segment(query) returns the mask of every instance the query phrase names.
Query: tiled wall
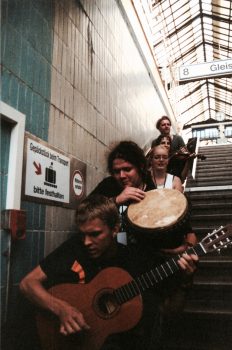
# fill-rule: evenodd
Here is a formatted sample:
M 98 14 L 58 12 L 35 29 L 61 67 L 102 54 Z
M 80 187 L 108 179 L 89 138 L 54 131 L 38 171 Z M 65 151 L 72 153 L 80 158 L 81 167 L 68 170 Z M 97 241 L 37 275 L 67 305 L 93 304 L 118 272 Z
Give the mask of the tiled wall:
M 133 139 L 143 147 L 154 128 L 154 122 L 155 114 L 159 115 L 159 99 L 140 55 L 122 15 L 116 0 L 88 1 L 73 1 L 56 1 L 55 6 L 54 46 L 53 54 L 51 102 L 49 132 L 49 142 L 78 157 L 88 165 L 87 180 L 88 192 L 94 187 L 105 171 L 105 153 L 112 142 L 124 139 Z
M 51 84 L 51 68 L 53 45 L 52 27 L 53 23 L 53 10 L 52 1 L 24 0 L 2 0 L 1 45 L 2 82 L 1 91 L 1 99 L 6 103 L 26 115 L 26 130 L 45 140 L 48 140 L 48 130 Z M 45 206 L 34 203 L 23 202 L 21 206 L 27 212 L 27 225 L 26 240 L 11 242 L 9 232 L 1 231 L 1 288 L 3 295 L 1 306 L 1 314 L 4 321 L 6 308 L 8 312 L 7 316 L 8 320 L 13 320 L 19 316 L 17 310 L 18 284 L 22 277 L 37 264 L 44 254 L 45 218 Z M 2 144 L 5 146 L 1 148 L 1 179 L 1 183 L 4 195 L 1 201 L 1 209 L 5 209 L 6 189 L 8 170 L 5 159 L 8 157 L 9 145 L 7 141 L 10 137 L 11 126 L 7 123 L 2 132 Z M 5 292 L 7 289 L 9 293 L 7 297 Z
M 51 98 L 48 141 L 53 145 L 78 158 L 87 164 L 87 194 L 106 174 L 106 155 L 111 144 L 122 139 L 131 139 L 143 146 L 154 131 L 154 123 L 155 115 L 159 116 L 163 114 L 164 109 L 160 101 L 144 64 L 123 17 L 120 8 L 116 0 L 88 1 L 61 0 L 55 2 L 53 57 L 51 72 Z M 66 210 L 54 207 L 46 207 L 46 252 L 53 250 L 67 234 L 70 229 L 70 222 L 74 222 L 72 214 Z M 54 226 L 54 218 L 62 217 L 63 221 L 60 226 Z
M 1 153 L 1 168 L 0 170 L 1 188 L 0 187 L 1 194 L 0 198 L 1 202 L 1 209 L 5 208 L 6 194 L 7 185 L 8 171 L 8 159 L 9 153 L 10 137 L 11 129 L 8 124 L 1 120 L 0 131 Z M 1 229 L 1 238 L 0 242 L 1 252 L 1 298 L 2 303 L 5 300 L 6 296 L 7 272 L 6 274 L 7 268 L 8 258 L 7 254 L 8 244 L 8 233 Z M 5 307 L 3 307 L 1 311 L 2 319 L 6 318 L 5 317 Z M 1 304 L 4 305 L 4 303 Z
M 124 139 L 131 139 L 144 146 L 154 131 L 154 119 L 164 113 L 164 107 L 161 102 L 129 29 L 126 23 L 119 0 L 2 0 L 2 100 L 26 115 L 26 130 L 48 142 L 53 146 L 78 158 L 87 164 L 87 194 L 106 173 L 106 155 L 111 143 Z M 74 211 L 63 208 L 24 202 L 21 207 L 27 210 L 27 239 L 14 245 L 11 266 L 11 285 L 16 287 L 22 276 L 37 264 L 44 251 L 44 243 L 46 253 L 50 251 L 75 230 L 74 221 Z

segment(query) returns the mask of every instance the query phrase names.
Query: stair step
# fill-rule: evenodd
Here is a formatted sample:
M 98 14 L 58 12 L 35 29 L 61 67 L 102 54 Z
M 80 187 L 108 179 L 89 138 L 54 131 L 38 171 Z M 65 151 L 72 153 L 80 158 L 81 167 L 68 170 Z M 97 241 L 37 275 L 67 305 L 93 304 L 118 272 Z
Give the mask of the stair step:
M 226 206 L 225 203 L 197 203 L 199 204 L 193 203 L 191 205 L 191 216 L 194 220 L 195 215 L 218 215 L 225 214 L 232 215 L 232 202 L 228 202 Z
M 226 203 L 230 202 L 232 199 L 232 191 L 230 190 L 221 190 L 219 191 L 207 191 L 201 192 L 203 191 L 193 192 L 186 192 L 186 196 L 190 201 L 192 204 L 196 203 L 200 204 L 199 203 L 205 204 L 203 203 L 220 203 L 218 202 Z
M 197 221 L 202 221 L 206 223 L 208 221 L 214 221 L 216 220 L 225 221 L 223 222 L 228 221 L 229 224 L 232 220 L 231 213 L 227 214 L 226 213 L 224 214 L 212 214 L 214 215 L 208 214 L 202 214 L 192 215 L 191 218 L 193 220 L 196 222 Z
M 232 190 L 230 189 L 231 190 L 223 189 L 225 190 L 203 191 L 200 190 L 196 192 L 190 192 L 186 193 L 187 196 L 191 196 L 192 199 L 197 198 L 206 198 L 204 197 L 213 198 L 218 198 L 220 199 L 225 197 L 232 198 Z
M 231 167 L 231 171 L 219 170 L 221 171 L 214 171 L 212 172 L 208 170 L 208 172 L 206 171 L 199 172 L 197 171 L 195 175 L 195 180 L 194 178 L 189 176 L 188 179 L 188 180 L 197 182 L 201 181 L 210 183 L 207 185 L 210 185 L 211 180 L 221 182 L 219 183 L 223 183 L 225 179 L 227 181 L 232 180 L 232 169 Z
M 222 149 L 216 149 L 209 151 L 208 151 L 204 149 L 200 149 L 199 148 L 198 153 L 206 155 L 206 156 L 215 155 L 215 154 L 219 156 L 220 157 L 222 157 L 227 154 L 230 155 L 232 152 L 232 148 L 224 148 Z
M 222 169 L 221 169 L 218 171 L 203 170 L 199 172 L 198 170 L 195 175 L 195 180 L 199 181 L 200 180 L 205 178 L 208 181 L 210 181 L 211 177 L 216 178 L 218 178 L 220 182 L 225 178 L 232 179 L 232 167 L 230 171 Z
M 212 209 L 214 205 L 216 207 L 219 206 L 223 206 L 226 208 L 232 209 L 231 208 L 231 200 L 232 198 L 230 197 L 225 198 L 223 202 L 223 197 L 219 198 L 215 197 L 208 197 L 207 199 L 207 196 L 202 199 L 202 200 L 198 197 L 190 197 L 192 198 L 187 197 L 188 201 L 191 205 L 192 208 L 196 208 L 197 209 L 202 206 L 204 209 L 204 206 L 212 206 Z
M 199 267 L 201 271 L 208 271 L 208 270 L 217 268 L 221 269 L 230 270 L 232 271 L 232 257 L 228 256 L 223 256 L 223 257 L 219 254 L 215 257 L 216 256 L 205 255 L 200 258 Z M 232 275 L 231 273 L 231 277 L 232 279 Z
M 214 175 L 215 176 L 217 175 L 224 176 L 224 174 L 232 176 L 232 166 L 230 167 L 226 167 L 218 166 L 220 167 L 208 168 L 210 167 L 204 168 L 197 168 L 196 175 L 197 177 L 202 176 L 206 176 L 210 174 Z
M 207 209 L 207 207 L 213 208 L 223 208 L 224 206 L 225 212 L 232 212 L 231 210 L 232 206 L 231 198 L 226 198 L 228 199 L 223 201 L 223 198 L 221 198 L 221 202 L 217 197 L 214 202 L 214 198 L 209 198 L 207 201 L 207 198 L 204 198 L 204 200 L 200 201 L 200 199 L 195 198 L 193 199 L 188 200 L 191 206 L 192 210 L 197 210 L 202 208 L 203 209 Z
M 232 183 L 232 175 L 230 174 L 226 174 L 222 177 L 223 176 L 217 176 L 213 174 L 208 174 L 208 176 L 200 176 L 199 178 L 197 175 L 195 180 L 192 180 L 196 182 L 196 183 L 201 182 L 207 182 L 209 186 L 212 181 L 222 182 L 226 182 L 231 181 Z
M 200 310 L 201 308 L 201 304 L 210 308 L 212 307 L 213 309 L 216 304 L 222 309 L 226 301 L 228 311 L 229 309 L 232 315 L 232 297 L 231 299 L 232 291 L 232 280 L 220 282 L 216 281 L 210 280 L 212 281 L 203 281 L 205 282 L 196 281 L 192 287 L 190 291 L 188 291 L 188 303 L 192 304 L 193 303 L 197 303 Z
M 217 155 L 213 156 L 206 156 L 206 159 L 202 160 L 197 160 L 197 166 L 201 167 L 205 167 L 205 164 L 207 164 L 207 166 L 211 166 L 213 167 L 218 165 L 216 164 L 221 164 L 223 166 L 225 164 L 229 166 L 231 166 L 232 157 L 232 153 L 230 156 L 228 155 L 224 157 L 218 158 L 218 156 Z
M 205 259 L 200 258 L 199 265 L 197 271 L 195 272 L 194 279 L 194 285 L 200 285 L 200 286 L 204 284 L 217 284 L 221 283 L 224 284 L 228 283 L 232 283 L 232 257 L 225 256 L 218 256 L 218 253 L 217 256 L 211 257 L 213 256 L 207 256 L 207 259 L 203 260 Z
M 163 339 L 164 346 L 164 350 L 227 350 L 231 348 L 232 336 L 232 314 L 225 309 L 216 308 L 212 311 L 203 306 L 203 309 L 197 310 L 195 305 L 191 308 L 186 308 L 183 314 L 177 318 L 174 318 L 166 321 Z
M 219 228 L 222 226 L 226 226 L 228 224 L 223 225 L 222 223 L 207 222 L 207 225 L 206 223 L 204 227 L 202 224 L 202 221 L 201 223 L 197 222 L 194 224 L 192 217 L 191 219 L 191 223 L 195 232 L 196 232 L 196 230 L 204 235 L 214 232 L 212 231 Z M 228 223 L 231 224 L 231 223 L 232 222 Z
M 218 300 L 212 299 L 215 298 L 215 294 L 211 293 L 212 294 L 209 293 L 205 295 L 206 301 L 205 299 L 199 300 L 190 300 L 186 302 L 185 306 L 184 311 L 190 313 L 190 311 L 193 315 L 193 313 L 206 316 L 206 313 L 209 317 L 209 315 L 214 316 L 216 313 L 216 311 L 222 315 L 226 315 L 232 317 L 232 304 L 225 301 L 231 299 L 229 292 L 226 296 L 223 292 L 218 296 Z
M 209 162 L 203 161 L 205 162 L 197 163 L 197 170 L 202 170 L 209 171 L 209 170 L 211 171 L 223 169 L 228 169 L 228 171 L 231 171 L 232 165 L 231 166 L 232 161 L 232 157 L 230 160 L 227 160 L 219 162 L 214 162 L 210 160 Z
M 221 285 L 226 286 L 231 285 L 232 287 L 232 282 L 231 278 L 232 274 L 232 269 L 230 268 L 223 270 L 221 268 L 217 267 L 214 269 L 208 269 L 204 271 L 200 270 L 200 271 L 196 273 L 194 280 L 194 285 L 202 287 L 204 285 L 210 286 Z M 218 274 L 220 270 L 220 275 L 218 275 Z
M 223 178 L 219 173 L 219 177 L 216 173 L 212 172 L 213 173 L 209 172 L 207 173 L 209 174 L 205 173 L 207 174 L 202 173 L 200 177 L 196 172 L 196 176 L 195 181 L 199 181 L 197 180 L 204 181 L 210 181 L 212 178 L 215 181 L 220 181 L 220 182 L 224 180 L 232 180 L 232 173 L 228 172 L 227 173 L 225 172 L 223 176 Z
M 214 176 L 218 174 L 221 176 L 224 176 L 224 172 L 225 173 L 232 176 L 232 166 L 225 166 L 225 162 L 223 165 L 217 164 L 218 165 L 207 167 L 209 166 L 203 167 L 197 167 L 195 175 L 199 175 L 200 174 L 201 176 L 205 174 L 205 176 L 214 175 Z
M 221 207 L 224 211 L 227 208 L 232 209 L 232 202 L 223 203 L 223 202 L 203 203 L 192 203 L 191 201 L 192 205 L 192 212 L 194 209 L 194 212 L 199 209 L 200 210 L 208 210 L 221 209 Z
M 189 188 L 194 187 L 199 187 L 216 186 L 214 187 L 221 186 L 232 185 L 232 180 L 231 178 L 226 180 L 224 179 L 217 179 L 217 180 L 209 178 L 209 179 L 204 181 L 200 180 L 194 180 L 188 181 L 187 187 Z
M 229 144 L 225 144 L 227 145 L 215 146 L 205 146 L 207 147 L 202 146 L 198 148 L 199 153 L 213 153 L 217 152 L 221 153 L 226 152 L 231 152 L 232 150 L 232 146 Z
M 212 164 L 217 163 L 226 163 L 230 164 L 231 163 L 232 155 L 232 151 L 231 154 L 226 154 L 222 156 L 219 157 L 217 154 L 209 155 L 204 154 L 206 158 L 207 159 L 201 160 L 197 160 L 197 164 L 202 166 L 208 163 Z
M 229 153 L 227 154 L 231 154 L 232 150 L 232 147 L 225 147 L 221 148 L 214 148 L 210 149 L 198 148 L 198 153 L 209 155 L 214 154 L 218 154 L 220 156 L 224 156 L 222 155 Z
M 231 148 L 230 150 L 223 150 L 221 153 L 220 151 L 210 152 L 200 151 L 199 153 L 203 154 L 203 155 L 207 158 L 202 160 L 204 161 L 209 158 L 218 157 L 216 158 L 220 159 L 224 157 L 231 157 L 232 152 Z
M 206 156 L 213 156 L 217 155 L 220 158 L 226 155 L 231 155 L 232 151 L 231 147 L 230 149 L 216 150 L 209 152 L 204 150 L 200 150 L 197 152 Z

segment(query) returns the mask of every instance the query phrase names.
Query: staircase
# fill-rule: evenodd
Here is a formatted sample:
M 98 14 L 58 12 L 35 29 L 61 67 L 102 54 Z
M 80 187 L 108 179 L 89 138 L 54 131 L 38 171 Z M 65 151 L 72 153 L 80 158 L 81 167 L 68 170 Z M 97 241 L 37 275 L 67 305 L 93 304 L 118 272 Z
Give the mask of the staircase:
M 232 340 L 232 247 L 221 251 L 220 255 L 217 253 L 206 255 L 200 260 L 198 269 L 194 277 L 194 284 L 188 294 L 184 311 L 175 321 L 171 320 L 166 324 L 165 341 L 165 350 L 227 350 L 231 348 Z M 202 147 L 198 151 L 208 157 L 203 161 L 198 160 L 195 179 L 188 178 L 186 189 L 186 195 L 189 199 L 191 203 L 191 219 L 193 230 L 197 235 L 200 240 L 208 233 L 221 226 L 232 224 L 232 144 L 225 145 Z

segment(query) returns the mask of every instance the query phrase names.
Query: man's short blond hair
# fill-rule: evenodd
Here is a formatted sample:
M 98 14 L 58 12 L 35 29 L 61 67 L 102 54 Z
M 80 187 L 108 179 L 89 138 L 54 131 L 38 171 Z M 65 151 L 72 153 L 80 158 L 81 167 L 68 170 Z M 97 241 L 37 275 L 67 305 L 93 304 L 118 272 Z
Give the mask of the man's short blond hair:
M 120 222 L 119 216 L 118 209 L 116 205 L 113 200 L 102 195 L 95 194 L 97 195 L 92 195 L 83 200 L 76 210 L 76 222 L 78 226 L 82 225 L 88 221 L 93 220 L 97 218 L 103 221 L 110 229 L 114 229 Z

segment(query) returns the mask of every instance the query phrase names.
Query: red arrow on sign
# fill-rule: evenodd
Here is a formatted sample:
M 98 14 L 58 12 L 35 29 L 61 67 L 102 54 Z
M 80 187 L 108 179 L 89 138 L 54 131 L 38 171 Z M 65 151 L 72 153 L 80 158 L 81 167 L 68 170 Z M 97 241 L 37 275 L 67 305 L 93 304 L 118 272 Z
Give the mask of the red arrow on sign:
M 37 164 L 34 160 L 33 165 L 34 165 L 36 169 L 35 173 L 38 175 L 41 175 L 42 173 L 41 169 L 41 165 L 40 162 L 37 166 Z

